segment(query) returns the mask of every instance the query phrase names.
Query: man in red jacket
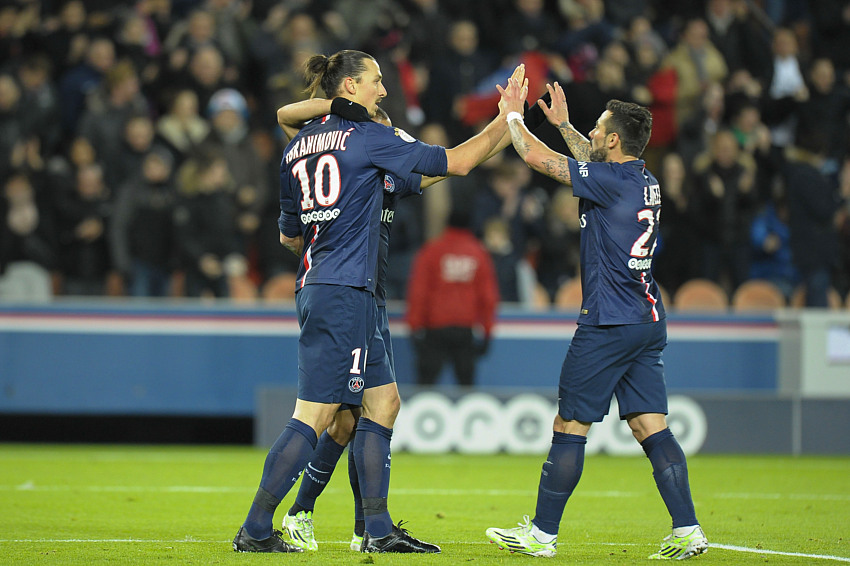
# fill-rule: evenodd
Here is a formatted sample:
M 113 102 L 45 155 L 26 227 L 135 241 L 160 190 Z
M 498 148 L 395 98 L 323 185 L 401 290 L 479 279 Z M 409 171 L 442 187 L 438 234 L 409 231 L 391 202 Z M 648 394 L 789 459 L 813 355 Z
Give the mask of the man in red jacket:
M 469 229 L 469 213 L 455 210 L 449 217 L 449 225 L 442 235 L 423 246 L 414 260 L 408 291 L 408 322 L 418 358 L 418 384 L 423 385 L 434 385 L 445 362 L 451 360 L 458 383 L 464 386 L 473 386 L 477 358 L 487 352 L 499 298 L 498 284 L 492 260 L 482 244 Z M 481 339 L 475 338 L 480 331 Z

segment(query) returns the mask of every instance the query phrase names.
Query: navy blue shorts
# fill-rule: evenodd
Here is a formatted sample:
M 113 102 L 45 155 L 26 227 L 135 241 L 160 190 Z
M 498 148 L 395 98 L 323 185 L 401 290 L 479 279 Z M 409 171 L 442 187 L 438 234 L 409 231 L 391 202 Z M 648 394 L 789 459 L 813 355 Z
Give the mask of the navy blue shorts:
M 370 346 L 366 369 L 366 389 L 396 382 L 393 353 L 386 306 L 377 307 L 378 313 L 377 318 L 376 333 Z
M 298 398 L 307 401 L 322 403 L 346 403 L 358 406 L 362 404 L 362 395 L 366 385 L 365 367 L 368 359 L 368 351 L 375 338 L 377 323 L 377 310 L 374 295 L 367 290 L 345 286 L 320 284 L 310 284 L 300 289 L 296 296 L 296 305 L 301 332 L 299 338 L 298 361 L 299 370 L 298 389 Z M 377 349 L 384 355 L 382 342 Z
M 662 352 L 667 343 L 666 320 L 655 322 L 631 325 L 601 326 L 579 325 L 569 347 L 561 372 L 559 387 L 559 414 L 563 419 L 587 422 L 600 422 L 609 411 L 612 395 L 616 395 L 619 406 L 620 418 L 635 413 L 656 413 L 667 414 L 667 399 Z

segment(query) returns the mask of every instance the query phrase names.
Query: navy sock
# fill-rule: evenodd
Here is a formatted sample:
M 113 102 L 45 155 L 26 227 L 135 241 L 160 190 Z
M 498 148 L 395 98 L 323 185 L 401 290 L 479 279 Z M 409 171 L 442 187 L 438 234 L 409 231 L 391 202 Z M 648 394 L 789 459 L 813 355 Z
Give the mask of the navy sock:
M 672 524 L 673 528 L 698 524 L 696 517 L 689 485 L 686 458 L 680 446 L 671 432 L 668 428 L 647 437 L 641 444 L 653 467 L 653 474 L 658 489 L 672 518 Z
M 583 470 L 583 464 L 587 439 L 583 436 L 554 432 L 551 448 L 546 461 L 543 465 L 539 484 L 535 518 L 533 522 L 539 529 L 549 534 L 557 534 L 566 503 L 579 481 Z
M 354 499 L 354 511 L 355 527 L 354 531 L 357 536 L 362 536 L 365 529 L 364 513 L 360 489 L 360 485 L 357 472 L 355 457 L 354 442 L 349 443 L 348 463 L 349 479 Z
M 373 538 L 380 538 L 392 532 L 393 523 L 387 508 L 391 461 L 390 446 L 392 431 L 366 418 L 360 417 L 354 442 L 355 450 L 355 459 L 364 513 L 365 529 Z
M 316 500 L 325 488 L 346 446 L 336 443 L 328 433 L 324 432 L 319 439 L 315 449 L 306 466 L 302 480 L 295 502 L 289 513 L 293 515 L 302 510 L 313 511 Z
M 245 531 L 254 539 L 263 539 L 271 536 L 274 513 L 278 505 L 298 479 L 317 443 L 316 433 L 312 427 L 292 417 L 271 448 L 266 458 L 260 485 L 244 524 Z

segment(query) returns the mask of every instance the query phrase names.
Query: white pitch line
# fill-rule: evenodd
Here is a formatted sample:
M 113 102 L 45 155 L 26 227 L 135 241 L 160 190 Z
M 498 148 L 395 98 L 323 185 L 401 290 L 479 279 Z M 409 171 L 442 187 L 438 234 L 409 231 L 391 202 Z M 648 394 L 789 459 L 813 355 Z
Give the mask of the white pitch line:
M 59 544 L 90 543 L 94 544 L 113 543 L 169 544 L 229 544 L 230 540 L 209 541 L 188 538 L 179 540 L 149 539 L 0 539 L 0 543 L 44 543 Z M 775 555 L 812 559 L 829 560 L 850 563 L 850 557 L 794 552 L 788 552 L 713 543 L 709 543 L 709 548 L 748 553 Z M 569 542 L 569 546 L 651 546 L 634 543 L 593 542 Z M 455 544 L 472 545 L 483 545 L 492 544 L 488 541 L 442 541 L 435 541 L 444 545 Z M 322 544 L 347 546 L 351 541 L 322 541 Z
M 709 548 L 715 548 L 740 552 L 776 555 L 827 560 L 830 560 L 850 563 L 850 557 L 843 557 L 831 555 L 810 554 L 804 553 L 778 551 L 719 544 L 709 542 Z
M 59 492 L 82 491 L 98 493 L 125 492 L 166 493 L 236 493 L 253 492 L 252 487 L 215 486 L 77 486 L 39 485 L 32 482 L 26 482 L 18 485 L 0 485 L 0 491 L 35 492 Z M 392 493 L 399 496 L 442 496 L 475 495 L 485 496 L 526 496 L 536 494 L 536 490 L 474 489 L 435 489 L 395 488 Z M 850 494 L 763 493 L 730 492 L 712 494 L 712 498 L 731 499 L 829 501 L 850 501 Z M 648 493 L 639 492 L 607 490 L 609 491 L 581 491 L 578 495 L 585 497 L 608 498 L 631 498 L 644 496 Z M 330 487 L 325 492 L 330 494 L 347 492 L 347 489 Z

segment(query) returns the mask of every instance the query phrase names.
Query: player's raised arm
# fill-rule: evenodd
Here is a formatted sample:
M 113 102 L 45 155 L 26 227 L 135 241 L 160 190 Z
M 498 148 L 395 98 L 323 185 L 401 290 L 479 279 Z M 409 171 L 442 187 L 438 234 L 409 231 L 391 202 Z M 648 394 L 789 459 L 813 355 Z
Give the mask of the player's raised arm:
M 277 119 L 279 125 L 290 140 L 293 138 L 306 122 L 314 118 L 331 112 L 331 100 L 322 98 L 313 98 L 285 105 L 277 110 Z
M 480 132 L 468 140 L 451 149 L 446 149 L 448 164 L 448 176 L 458 175 L 462 177 L 478 165 L 508 145 L 510 141 L 505 122 L 505 117 L 500 106 L 500 114 Z M 527 83 L 524 64 L 520 64 L 516 68 L 510 78 L 506 88 L 511 89 L 511 83 L 516 84 L 517 89 L 523 88 L 527 89 Z M 501 86 L 497 85 L 501 93 Z
M 572 186 L 567 157 L 554 151 L 532 134 L 524 124 L 522 118 L 523 104 L 527 95 L 527 88 L 520 88 L 519 84 L 512 78 L 509 82 L 507 90 L 497 86 L 502 98 L 499 103 L 500 111 L 500 116 L 505 116 L 514 147 L 519 155 L 529 167 L 546 175 L 566 185 Z
M 537 101 L 538 106 L 542 109 L 548 121 L 558 129 L 574 157 L 580 161 L 589 161 L 591 145 L 589 140 L 576 130 L 569 120 L 569 113 L 565 94 L 559 83 L 555 81 L 554 85 L 546 84 L 551 103 L 548 107 L 543 99 Z
M 313 98 L 285 105 L 277 110 L 277 116 L 278 124 L 291 140 L 303 126 L 308 121 L 322 115 L 334 113 L 352 121 L 367 121 L 371 119 L 365 107 L 341 97 L 331 99 Z

